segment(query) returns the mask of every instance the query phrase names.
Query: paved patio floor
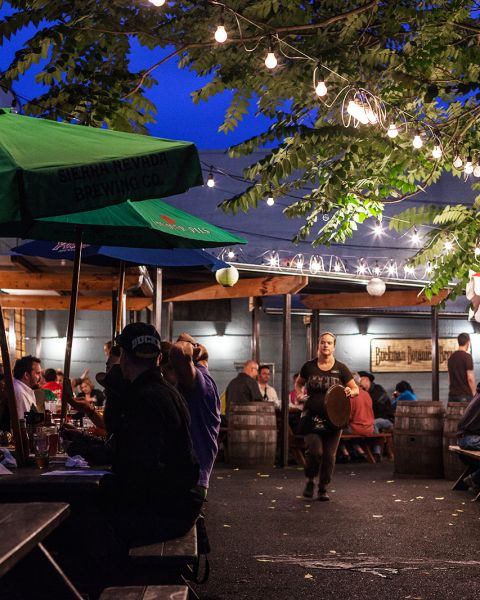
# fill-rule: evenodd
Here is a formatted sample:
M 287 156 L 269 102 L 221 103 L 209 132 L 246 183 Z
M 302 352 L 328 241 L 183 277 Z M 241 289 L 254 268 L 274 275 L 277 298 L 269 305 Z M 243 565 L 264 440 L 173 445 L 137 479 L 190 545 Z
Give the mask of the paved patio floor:
M 472 502 L 471 492 L 451 492 L 452 482 L 443 480 L 405 479 L 394 477 L 392 463 L 385 461 L 380 464 L 338 465 L 331 487 L 331 502 L 307 501 L 301 497 L 304 481 L 301 469 L 235 470 L 219 466 L 212 475 L 207 512 L 207 525 L 212 547 L 210 581 L 197 589 L 202 600 L 251 599 L 368 599 L 477 600 L 480 596 L 480 556 L 479 552 L 480 504 Z

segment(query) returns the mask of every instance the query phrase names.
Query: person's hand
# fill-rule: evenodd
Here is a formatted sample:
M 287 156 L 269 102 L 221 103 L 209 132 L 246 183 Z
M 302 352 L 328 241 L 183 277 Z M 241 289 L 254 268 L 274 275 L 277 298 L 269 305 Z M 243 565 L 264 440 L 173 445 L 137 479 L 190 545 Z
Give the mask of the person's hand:
M 346 386 L 344 389 L 345 393 L 348 399 L 349 398 L 352 396 L 352 391 L 350 387 Z
M 92 412 L 93 407 L 91 402 L 84 398 L 69 398 L 68 401 L 71 406 L 76 410 L 84 414 L 88 414 Z
M 86 368 L 82 374 L 80 375 L 80 379 L 82 380 L 86 378 L 89 374 L 89 368 Z

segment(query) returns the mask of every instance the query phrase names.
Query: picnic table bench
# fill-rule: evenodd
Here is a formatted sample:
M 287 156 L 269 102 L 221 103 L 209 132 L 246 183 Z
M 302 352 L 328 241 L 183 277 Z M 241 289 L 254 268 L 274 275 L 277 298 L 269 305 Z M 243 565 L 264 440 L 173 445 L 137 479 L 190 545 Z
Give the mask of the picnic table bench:
M 100 596 L 100 600 L 187 600 L 188 596 L 188 590 L 187 586 L 179 585 L 167 585 L 165 586 L 137 586 L 113 587 L 105 589 Z
M 463 449 L 455 445 L 449 445 L 449 451 L 457 453 L 461 457 L 466 457 L 468 461 L 466 463 L 465 470 L 455 482 L 452 487 L 452 490 L 465 490 L 469 488 L 462 480 L 480 467 L 480 451 Z M 480 492 L 475 496 L 474 501 L 480 501 Z

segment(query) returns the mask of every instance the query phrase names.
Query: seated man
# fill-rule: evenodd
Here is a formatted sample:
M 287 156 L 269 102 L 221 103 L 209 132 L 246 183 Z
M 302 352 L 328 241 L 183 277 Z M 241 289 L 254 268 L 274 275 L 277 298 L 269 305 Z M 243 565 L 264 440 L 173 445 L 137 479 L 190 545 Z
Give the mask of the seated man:
M 372 399 L 369 393 L 360 386 L 360 377 L 358 373 L 353 373 L 353 377 L 355 382 L 359 388 L 359 393 L 356 397 L 350 398 L 351 407 L 349 425 L 342 431 L 347 434 L 354 434 L 362 436 L 366 435 L 370 435 L 374 433 L 374 416 L 372 404 Z M 358 456 L 364 457 L 365 453 L 359 444 L 353 444 L 353 448 Z M 374 447 L 374 454 L 380 454 L 379 447 Z M 342 454 L 346 457 L 347 455 L 344 450 L 340 448 Z
M 466 409 L 464 414 L 458 424 L 457 438 L 457 442 L 460 448 L 467 450 L 480 450 L 480 382 L 477 386 L 477 393 L 471 401 Z M 471 474 L 467 476 L 463 481 L 468 487 L 473 489 L 476 494 L 480 492 L 480 467 Z M 470 464 L 468 457 L 461 456 L 462 460 Z M 474 467 L 478 465 L 478 461 L 475 461 Z

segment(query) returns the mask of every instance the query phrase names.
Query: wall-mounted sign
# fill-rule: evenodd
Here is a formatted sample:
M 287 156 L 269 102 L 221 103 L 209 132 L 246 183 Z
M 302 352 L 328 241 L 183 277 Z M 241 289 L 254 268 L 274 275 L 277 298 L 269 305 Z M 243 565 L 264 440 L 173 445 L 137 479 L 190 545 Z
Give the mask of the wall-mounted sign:
M 371 354 L 370 359 L 370 368 L 373 373 L 384 372 L 430 372 L 432 368 L 432 343 L 430 338 L 424 339 L 372 339 L 370 349 Z M 458 349 L 458 343 L 457 338 L 441 338 L 439 341 L 439 371 L 447 371 L 447 363 L 448 359 L 453 352 Z

